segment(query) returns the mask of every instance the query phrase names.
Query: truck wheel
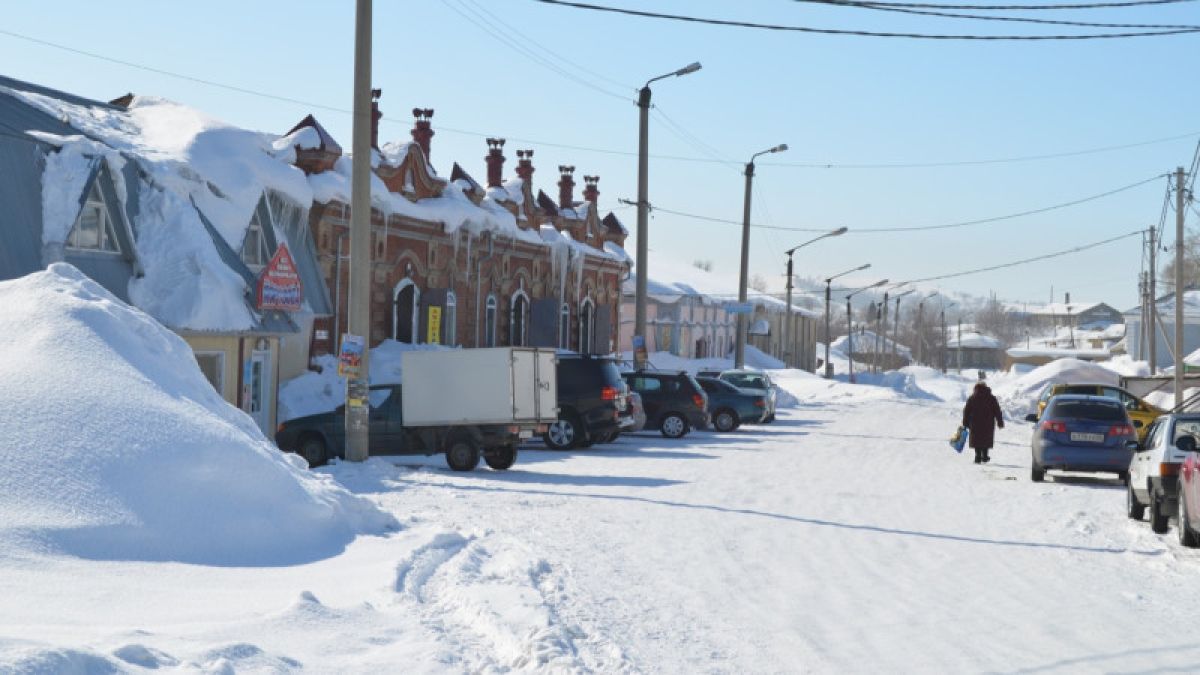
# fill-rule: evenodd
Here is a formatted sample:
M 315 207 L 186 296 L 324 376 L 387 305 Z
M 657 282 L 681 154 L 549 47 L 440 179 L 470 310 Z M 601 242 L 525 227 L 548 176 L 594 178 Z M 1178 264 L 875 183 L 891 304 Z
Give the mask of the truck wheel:
M 328 460 L 327 450 L 323 438 L 315 434 L 310 434 L 303 437 L 300 441 L 298 448 L 298 454 L 306 460 L 310 467 L 317 467 L 326 464 Z
M 724 408 L 717 411 L 713 417 L 713 424 L 716 430 L 722 432 L 729 432 L 734 430 L 738 427 L 740 422 L 736 412 L 728 408 Z
M 686 420 L 679 413 L 669 413 L 663 417 L 660 427 L 661 433 L 666 437 L 675 439 L 684 437 L 690 430 Z
M 484 459 L 488 466 L 494 470 L 506 470 L 512 467 L 516 460 L 517 456 L 517 446 L 509 445 L 494 448 L 491 452 L 485 453 Z
M 453 471 L 471 471 L 477 466 L 480 456 L 480 451 L 478 445 L 472 437 L 461 435 L 452 439 L 448 444 L 445 451 L 447 464 Z
M 550 425 L 543 437 L 545 444 L 555 450 L 565 450 L 573 447 L 583 438 L 582 427 L 575 414 L 567 413 Z
M 1127 515 L 1130 519 L 1139 520 L 1143 519 L 1146 507 L 1138 501 L 1131 484 L 1127 482 L 1127 493 L 1126 497 Z
M 1157 534 L 1163 534 L 1169 531 L 1169 514 L 1164 511 L 1164 500 L 1161 494 L 1156 493 L 1152 493 L 1151 497 L 1150 514 L 1150 522 L 1152 531 Z

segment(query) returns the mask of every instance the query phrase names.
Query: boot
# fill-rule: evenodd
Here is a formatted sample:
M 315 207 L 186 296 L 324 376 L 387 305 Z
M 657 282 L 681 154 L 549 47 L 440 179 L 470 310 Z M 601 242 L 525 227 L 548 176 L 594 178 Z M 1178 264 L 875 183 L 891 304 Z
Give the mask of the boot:
M 982 453 L 982 461 L 983 463 L 987 463 L 990 461 L 990 457 L 988 453 L 988 450 L 984 450 Z
M 974 464 L 980 464 L 982 460 L 980 450 L 976 449 L 975 450 Z

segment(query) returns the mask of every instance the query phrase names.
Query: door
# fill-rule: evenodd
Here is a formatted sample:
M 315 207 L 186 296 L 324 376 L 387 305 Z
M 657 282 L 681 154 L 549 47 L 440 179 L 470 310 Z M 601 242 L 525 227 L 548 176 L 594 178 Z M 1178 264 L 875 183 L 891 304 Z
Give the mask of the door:
M 646 415 L 651 424 L 657 425 L 659 414 L 663 411 L 665 394 L 663 390 L 663 382 L 657 378 L 640 375 L 635 375 L 629 379 L 630 387 L 640 394 Z
M 536 355 L 537 360 L 538 410 L 539 419 L 549 422 L 557 419 L 558 412 L 557 405 L 558 396 L 557 387 L 557 376 L 556 357 L 553 351 L 547 350 L 539 350 Z
M 511 351 L 512 359 L 510 377 L 512 382 L 513 408 L 513 420 L 533 420 L 537 418 L 538 397 L 537 392 L 538 380 L 536 371 L 538 364 L 533 350 L 521 350 L 515 349 Z
M 268 438 L 273 437 L 274 431 L 271 427 L 271 351 L 254 350 L 251 354 L 250 360 L 244 374 L 244 400 L 246 412 L 252 417 L 258 426 Z

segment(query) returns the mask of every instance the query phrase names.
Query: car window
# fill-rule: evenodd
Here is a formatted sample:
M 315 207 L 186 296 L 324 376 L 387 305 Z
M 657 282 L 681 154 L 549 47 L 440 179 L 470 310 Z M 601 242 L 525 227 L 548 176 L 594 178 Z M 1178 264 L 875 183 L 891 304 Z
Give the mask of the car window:
M 1057 397 L 1051 404 L 1052 409 L 1047 416 L 1053 417 L 1115 422 L 1123 422 L 1127 416 L 1123 408 L 1116 402 L 1111 403 L 1099 400 L 1063 400 Z
M 1200 424 L 1200 420 L 1180 420 L 1176 422 L 1172 439 L 1172 446 L 1180 438 L 1184 436 L 1190 436 L 1200 441 Z M 1200 442 L 1198 442 L 1198 446 L 1200 446 Z
M 766 387 L 761 376 L 750 374 L 736 373 L 723 376 L 724 379 L 739 387 L 766 389 Z
M 652 392 L 656 392 L 662 390 L 662 382 L 656 378 L 640 376 L 632 378 L 630 384 L 634 390 L 645 393 Z
M 1154 447 L 1162 440 L 1163 432 L 1165 425 L 1161 420 L 1156 420 L 1151 426 L 1147 433 L 1144 445 L 1147 448 Z
M 1098 393 L 1097 387 L 1090 385 L 1074 385 L 1065 387 L 1060 391 L 1058 393 L 1089 395 L 1094 395 Z
M 706 392 L 713 393 L 721 390 L 721 386 L 716 381 L 709 379 L 698 379 L 697 381 Z

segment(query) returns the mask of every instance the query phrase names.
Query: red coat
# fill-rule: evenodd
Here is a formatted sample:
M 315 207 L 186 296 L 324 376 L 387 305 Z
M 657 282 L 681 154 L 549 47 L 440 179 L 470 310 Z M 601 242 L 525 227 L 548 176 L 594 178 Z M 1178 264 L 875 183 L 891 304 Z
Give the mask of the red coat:
M 963 411 L 962 425 L 970 429 L 969 444 L 974 449 L 989 449 L 993 446 L 995 425 L 1004 428 L 1003 415 L 998 402 L 985 383 L 980 382 L 976 384 L 974 391 L 965 404 Z

